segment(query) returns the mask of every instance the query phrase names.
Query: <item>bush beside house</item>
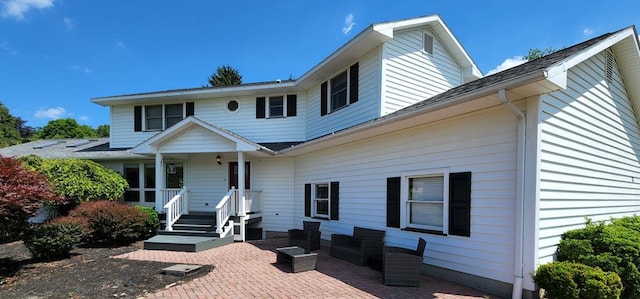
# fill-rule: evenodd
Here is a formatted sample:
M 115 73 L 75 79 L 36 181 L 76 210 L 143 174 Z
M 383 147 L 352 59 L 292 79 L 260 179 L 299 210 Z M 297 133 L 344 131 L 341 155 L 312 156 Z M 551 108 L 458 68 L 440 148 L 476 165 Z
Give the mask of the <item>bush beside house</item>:
M 69 213 L 70 217 L 87 219 L 89 229 L 89 239 L 94 242 L 99 242 L 113 244 L 120 244 L 135 241 L 149 236 L 150 231 L 154 231 L 157 226 L 156 222 L 152 217 L 158 218 L 157 214 L 147 213 L 142 209 L 132 206 L 112 201 L 103 200 L 95 201 L 83 202 Z
M 565 232 L 558 247 L 557 256 L 558 262 L 540 266 L 535 275 L 534 279 L 539 286 L 547 291 L 551 298 L 618 298 L 615 294 L 617 289 L 614 274 L 618 275 L 623 287 L 619 298 L 640 298 L 640 272 L 637 267 L 640 263 L 640 217 L 625 217 L 618 219 L 612 219 L 609 224 L 601 223 L 595 224 L 588 221 L 585 228 Z M 579 297 L 572 297 L 577 293 L 568 290 L 574 288 L 578 291 Z M 583 294 L 586 290 L 590 290 L 588 294 Z M 571 286 L 570 281 L 576 284 Z

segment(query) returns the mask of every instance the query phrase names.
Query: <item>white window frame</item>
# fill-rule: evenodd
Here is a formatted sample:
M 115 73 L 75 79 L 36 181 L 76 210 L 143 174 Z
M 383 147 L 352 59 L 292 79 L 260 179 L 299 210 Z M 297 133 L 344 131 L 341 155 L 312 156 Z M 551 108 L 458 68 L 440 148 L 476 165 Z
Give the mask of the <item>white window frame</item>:
M 318 218 L 329 219 L 331 212 L 331 185 L 330 180 L 321 180 L 312 184 L 312 211 L 311 216 Z M 321 185 L 326 185 L 327 191 L 327 198 L 318 198 L 317 191 L 317 187 Z M 327 201 L 327 214 L 320 214 L 316 211 L 318 211 L 318 203 L 321 201 Z
M 329 106 L 327 110 L 329 114 L 339 110 L 340 110 L 351 105 L 350 101 L 351 87 L 351 67 L 348 67 L 344 70 L 342 70 L 330 78 L 327 82 L 327 105 Z M 333 94 L 332 89 L 332 81 L 337 77 L 343 74 L 343 73 L 347 73 L 346 80 L 346 92 L 345 105 L 338 107 L 333 107 L 333 102 L 332 98 Z
M 444 234 L 448 234 L 449 216 L 449 177 L 450 169 L 429 169 L 429 170 L 407 173 L 403 174 L 401 180 L 401 220 L 402 228 L 411 228 L 436 232 L 440 232 Z M 413 178 L 424 178 L 427 177 L 443 177 L 443 200 L 442 204 L 443 208 L 442 222 L 442 227 L 430 226 L 410 223 L 411 204 L 417 201 L 409 201 L 409 180 Z
M 287 114 L 287 95 L 273 95 L 267 97 L 266 113 L 265 113 L 267 118 L 285 118 Z M 282 115 L 271 115 L 271 103 L 272 99 L 276 99 L 277 98 L 281 98 L 282 100 Z
M 143 115 L 142 114 L 143 126 L 144 126 L 143 131 L 162 131 L 167 129 L 167 122 L 166 105 L 182 105 L 182 119 L 186 118 L 186 103 L 184 102 L 182 103 L 157 104 L 149 105 L 143 105 L 142 111 Z M 149 107 L 153 107 L 156 106 L 161 106 L 162 114 L 161 119 L 162 117 L 162 123 L 161 128 L 148 128 L 147 109 Z

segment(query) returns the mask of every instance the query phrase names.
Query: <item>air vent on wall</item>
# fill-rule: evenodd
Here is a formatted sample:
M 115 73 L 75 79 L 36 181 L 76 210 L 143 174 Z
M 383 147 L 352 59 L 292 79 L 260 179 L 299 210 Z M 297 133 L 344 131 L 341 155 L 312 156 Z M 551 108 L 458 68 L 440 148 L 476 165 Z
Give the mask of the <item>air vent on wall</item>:
M 426 53 L 431 54 L 433 54 L 433 41 L 434 43 L 433 36 L 432 36 L 426 33 L 424 33 L 423 36 L 423 49 Z
M 614 57 L 612 52 L 609 48 L 606 52 L 605 65 L 605 76 L 607 83 L 611 84 L 613 82 L 614 72 L 614 68 L 615 62 Z

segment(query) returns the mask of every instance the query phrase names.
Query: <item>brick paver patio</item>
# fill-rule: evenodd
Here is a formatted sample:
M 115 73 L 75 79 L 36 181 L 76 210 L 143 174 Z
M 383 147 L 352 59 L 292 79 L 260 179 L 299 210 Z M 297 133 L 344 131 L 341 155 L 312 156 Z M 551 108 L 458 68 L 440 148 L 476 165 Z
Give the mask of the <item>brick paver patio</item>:
M 331 257 L 328 248 L 323 247 L 318 252 L 317 270 L 291 274 L 289 266 L 275 264 L 276 260 L 275 248 L 286 246 L 287 239 L 270 239 L 243 243 L 237 243 L 196 253 L 145 250 L 141 250 L 117 256 L 117 258 L 191 264 L 214 265 L 214 269 L 206 275 L 190 282 L 171 287 L 149 295 L 147 298 L 174 298 L 178 299 L 197 298 L 448 298 L 485 298 L 485 294 L 480 291 L 462 286 L 433 277 L 423 275 L 420 288 L 404 287 L 391 287 L 383 285 L 381 273 L 364 266 L 359 266 Z

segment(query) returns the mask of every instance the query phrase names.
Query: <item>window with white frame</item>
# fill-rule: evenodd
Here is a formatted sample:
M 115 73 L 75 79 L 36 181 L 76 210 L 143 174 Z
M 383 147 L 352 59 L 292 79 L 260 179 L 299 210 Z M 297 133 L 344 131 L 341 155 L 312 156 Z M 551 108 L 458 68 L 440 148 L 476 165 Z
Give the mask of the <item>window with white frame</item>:
M 313 216 L 318 217 L 329 217 L 329 183 L 316 183 L 314 186 L 314 197 L 313 212 Z
M 347 106 L 358 101 L 359 95 L 359 63 L 357 62 L 346 69 L 320 85 L 320 115 L 323 116 Z
M 411 176 L 407 177 L 407 187 L 405 219 L 405 223 L 407 227 L 436 231 L 446 233 L 446 227 L 448 219 L 448 189 L 445 174 L 433 174 L 431 175 Z
M 155 202 L 155 164 L 151 163 L 126 163 L 124 166 L 124 177 L 130 186 L 125 190 L 124 199 L 125 202 L 136 203 L 142 203 L 146 202 L 151 203 Z
M 348 73 L 345 69 L 345 71 L 332 78 L 330 81 L 330 87 L 331 91 L 330 96 L 330 111 L 334 111 L 343 107 L 348 104 L 347 98 L 348 86 Z
M 285 113 L 284 98 L 283 96 L 273 96 L 269 97 L 269 109 L 268 107 L 269 114 L 269 118 L 284 117 Z
M 139 123 L 138 118 L 144 119 L 144 129 L 140 123 L 140 125 L 136 124 L 134 131 L 142 131 L 140 130 L 151 131 L 164 130 L 174 125 L 179 122 L 187 116 L 194 115 L 189 111 L 189 107 L 193 108 L 193 103 L 167 104 L 149 105 L 145 105 L 143 110 L 141 106 L 137 106 L 133 109 L 139 109 L 139 113 L 134 112 L 134 122 Z

